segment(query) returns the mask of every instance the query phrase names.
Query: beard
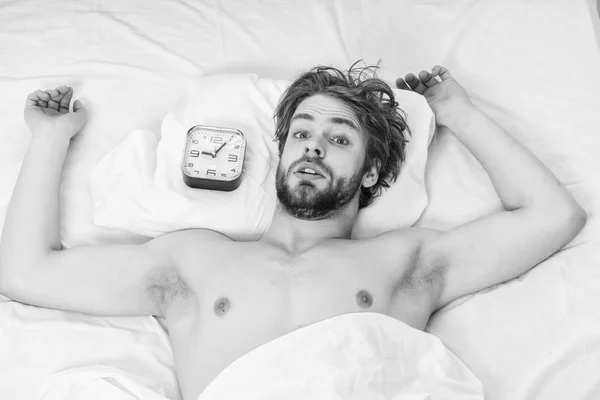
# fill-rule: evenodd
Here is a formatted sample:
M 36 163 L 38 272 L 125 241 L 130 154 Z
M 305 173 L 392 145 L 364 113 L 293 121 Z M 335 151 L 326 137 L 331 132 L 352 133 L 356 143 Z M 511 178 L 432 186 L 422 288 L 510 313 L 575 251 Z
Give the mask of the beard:
M 311 161 L 326 171 L 331 172 L 318 160 L 309 160 L 301 159 L 286 171 L 279 163 L 276 174 L 276 191 L 278 199 L 286 213 L 294 217 L 305 220 L 317 220 L 333 218 L 341 214 L 350 203 L 360 189 L 362 181 L 363 168 L 360 168 L 351 178 L 335 178 L 332 173 L 328 173 L 332 178 L 327 187 L 321 190 L 312 181 L 306 180 L 299 183 L 295 189 L 289 183 L 288 177 L 293 166 L 303 161 Z

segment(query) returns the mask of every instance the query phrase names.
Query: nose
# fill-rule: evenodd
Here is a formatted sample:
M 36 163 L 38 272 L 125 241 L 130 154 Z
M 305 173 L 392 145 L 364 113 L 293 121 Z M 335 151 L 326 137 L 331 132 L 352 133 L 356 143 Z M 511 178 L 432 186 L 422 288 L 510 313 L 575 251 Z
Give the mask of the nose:
M 325 154 L 324 148 L 320 142 L 321 141 L 317 138 L 311 138 L 310 140 L 306 142 L 305 146 L 305 154 L 311 157 L 314 157 L 323 158 Z

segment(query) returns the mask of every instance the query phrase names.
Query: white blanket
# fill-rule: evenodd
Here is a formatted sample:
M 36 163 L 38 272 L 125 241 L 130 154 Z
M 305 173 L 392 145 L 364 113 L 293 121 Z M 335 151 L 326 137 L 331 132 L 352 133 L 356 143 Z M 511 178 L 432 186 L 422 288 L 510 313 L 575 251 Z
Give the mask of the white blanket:
M 103 365 L 91 365 L 83 367 L 78 367 L 55 373 L 46 378 L 41 394 L 36 400 L 157 400 L 167 400 L 164 389 L 158 384 L 126 371 L 116 368 Z
M 240 357 L 224 369 L 202 393 L 198 400 L 302 400 L 309 399 L 332 400 L 483 400 L 483 389 L 481 383 L 469 369 L 433 335 L 417 330 L 393 318 L 377 313 L 352 313 L 331 318 L 305 327 L 273 340 Z M 70 369 L 53 374 L 46 381 L 39 400 L 164 400 L 164 390 L 160 386 L 132 373 L 115 368 L 98 365 Z
M 298 400 L 311 399 L 334 400 L 483 400 L 483 389 L 480 382 L 467 367 L 434 336 L 415 329 L 393 318 L 377 313 L 355 313 L 334 317 L 305 327 L 274 340 L 252 351 L 233 362 L 207 387 L 198 400 Z

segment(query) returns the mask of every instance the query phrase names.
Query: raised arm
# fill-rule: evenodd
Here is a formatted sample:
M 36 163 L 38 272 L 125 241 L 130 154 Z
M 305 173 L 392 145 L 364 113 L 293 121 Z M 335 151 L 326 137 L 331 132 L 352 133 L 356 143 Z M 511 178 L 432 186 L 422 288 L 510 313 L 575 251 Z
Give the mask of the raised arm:
M 50 91 L 38 91 L 28 96 L 25 111 L 25 119 L 32 133 L 32 139 L 25 157 L 8 209 L 0 243 L 0 292 L 20 302 L 45 307 L 103 315 L 161 315 L 161 307 L 155 300 L 151 289 L 154 280 L 172 270 L 174 265 L 171 249 L 178 243 L 177 235 L 165 235 L 142 245 L 85 246 L 62 250 L 60 240 L 59 201 L 59 189 L 63 165 L 70 139 L 81 130 L 86 120 L 86 110 L 78 100 L 73 104 L 73 112 L 68 112 L 73 90 L 64 86 Z
M 396 82 L 399 88 L 408 89 L 408 85 L 425 96 L 436 116 L 437 125 L 448 127 L 486 169 L 503 204 L 505 211 L 488 215 L 445 232 L 431 231 L 424 239 L 420 256 L 421 264 L 437 271 L 440 278 L 438 308 L 461 296 L 516 278 L 550 256 L 571 241 L 582 229 L 586 222 L 586 213 L 544 164 L 495 122 L 474 106 L 465 91 L 444 67 L 435 66 L 431 73 L 422 70 L 418 78 L 413 74 L 406 75 L 406 83 L 400 79 Z M 441 78 L 439 83 L 436 76 Z

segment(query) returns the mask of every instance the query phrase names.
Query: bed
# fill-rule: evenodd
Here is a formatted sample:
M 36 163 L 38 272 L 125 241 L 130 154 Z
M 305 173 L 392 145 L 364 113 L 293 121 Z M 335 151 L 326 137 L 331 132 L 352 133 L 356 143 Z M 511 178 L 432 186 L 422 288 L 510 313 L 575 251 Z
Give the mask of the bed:
M 273 1 L 183 0 L 147 1 L 0 0 L 0 220 L 1 224 L 30 138 L 22 118 L 25 96 L 36 89 L 70 85 L 89 110 L 86 129 L 73 141 L 65 165 L 61 190 L 62 246 L 111 243 L 144 243 L 151 235 L 126 225 L 118 228 L 100 221 L 92 194 L 93 174 L 108 154 L 137 130 L 160 139 L 165 116 L 177 109 L 183 95 L 203 77 L 228 73 L 284 81 L 315 65 L 323 64 L 346 68 L 359 59 L 380 66 L 379 76 L 391 83 L 399 76 L 441 64 L 449 68 L 471 95 L 474 102 L 538 156 L 588 212 L 587 226 L 570 244 L 521 277 L 457 300 L 432 316 L 426 330 L 440 339 L 482 382 L 486 399 L 600 399 L 600 231 L 596 214 L 600 208 L 600 134 L 600 25 L 596 3 L 591 0 L 506 1 L 458 0 L 451 2 L 424 0 Z M 0 399 L 38 399 L 48 377 L 60 371 L 97 369 L 126 371 L 145 383 L 155 397 L 180 399 L 164 322 L 152 317 L 96 317 L 23 305 L 2 295 L 0 303 Z M 500 204 L 482 170 L 450 133 L 437 131 L 429 146 L 425 179 L 427 198 L 416 225 L 445 230 L 496 209 Z

